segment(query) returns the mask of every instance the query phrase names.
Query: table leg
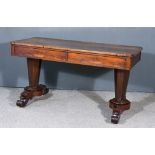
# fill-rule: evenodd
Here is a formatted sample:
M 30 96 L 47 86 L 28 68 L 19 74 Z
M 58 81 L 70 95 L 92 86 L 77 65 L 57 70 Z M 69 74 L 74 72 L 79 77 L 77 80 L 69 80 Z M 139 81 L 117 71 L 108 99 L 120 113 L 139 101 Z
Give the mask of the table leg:
M 130 109 L 130 100 L 129 102 L 126 98 L 126 92 L 128 83 L 129 75 L 130 72 L 127 70 L 122 70 L 116 69 L 114 70 L 115 84 L 115 98 L 111 100 L 110 99 L 110 103 L 109 107 L 113 109 L 113 113 L 111 118 L 111 122 L 115 124 L 117 124 L 119 121 L 121 113 L 126 110 Z
M 41 60 L 37 59 L 27 58 L 28 75 L 29 79 L 29 86 L 25 87 L 23 92 L 21 93 L 20 100 L 18 100 L 16 104 L 17 104 L 17 106 L 21 107 L 25 107 L 29 100 L 31 100 L 34 96 L 38 96 L 45 95 L 47 92 L 48 94 L 49 89 L 44 85 L 39 85 L 39 80 L 41 64 Z

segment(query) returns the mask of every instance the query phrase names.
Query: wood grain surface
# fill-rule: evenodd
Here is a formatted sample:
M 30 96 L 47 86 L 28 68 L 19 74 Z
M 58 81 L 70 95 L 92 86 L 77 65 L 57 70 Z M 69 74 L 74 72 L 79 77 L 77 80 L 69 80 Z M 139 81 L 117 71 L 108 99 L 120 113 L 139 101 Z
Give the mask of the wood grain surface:
M 16 104 L 21 107 L 25 107 L 29 100 L 31 100 L 34 96 L 38 96 L 43 95 L 48 93 L 48 88 L 43 85 L 39 85 L 39 77 L 41 61 L 46 60 L 76 64 L 92 66 L 111 68 L 114 69 L 115 89 L 115 98 L 111 99 L 109 105 L 111 109 L 112 107 L 113 112 L 111 118 L 111 122 L 117 124 L 119 121 L 121 113 L 126 110 L 130 109 L 130 102 L 126 98 L 126 94 L 129 76 L 130 71 L 133 66 L 140 60 L 141 56 L 141 52 L 142 48 L 140 47 L 134 46 L 118 45 L 99 43 L 86 42 L 66 40 L 57 39 L 39 38 L 32 38 L 16 41 L 11 42 L 11 55 L 16 56 L 27 57 L 28 68 L 29 82 L 29 86 L 25 88 Z
M 67 40 L 58 39 L 42 38 L 29 38 L 31 39 L 27 39 L 15 41 L 11 42 L 12 48 L 12 55 L 38 59 L 55 61 L 62 62 L 77 64 L 93 66 L 112 68 L 123 69 L 130 70 L 140 59 L 142 47 L 133 46 L 119 45 L 110 44 L 98 43 L 90 42 L 86 42 Z

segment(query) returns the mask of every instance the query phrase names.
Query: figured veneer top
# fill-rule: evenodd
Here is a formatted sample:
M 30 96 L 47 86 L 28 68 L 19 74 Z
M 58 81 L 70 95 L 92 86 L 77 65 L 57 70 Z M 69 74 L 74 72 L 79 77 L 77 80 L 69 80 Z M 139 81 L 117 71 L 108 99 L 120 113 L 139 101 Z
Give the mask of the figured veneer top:
M 15 41 L 14 41 L 11 43 L 17 45 L 32 46 L 46 48 L 58 49 L 62 49 L 68 51 L 88 52 L 95 53 L 111 55 L 120 56 L 135 56 L 139 55 L 142 49 L 142 47 L 134 46 L 116 45 L 112 44 L 98 43 L 90 42 L 76 41 L 68 40 L 56 39 L 44 38 L 34 37 L 32 38 Z

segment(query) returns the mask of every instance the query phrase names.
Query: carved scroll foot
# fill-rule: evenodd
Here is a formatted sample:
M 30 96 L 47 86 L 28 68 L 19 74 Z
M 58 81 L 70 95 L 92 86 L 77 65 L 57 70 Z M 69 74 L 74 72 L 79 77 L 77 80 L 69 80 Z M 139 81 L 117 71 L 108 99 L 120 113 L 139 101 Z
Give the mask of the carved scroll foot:
M 25 107 L 27 104 L 29 100 L 29 99 L 22 97 L 20 97 L 20 100 L 17 100 L 16 105 L 20 107 Z
M 37 96 L 41 96 L 46 94 L 50 91 L 49 90 L 45 85 L 39 85 L 39 86 L 35 88 L 29 87 L 29 86 L 24 88 L 24 90 L 21 94 L 19 101 L 18 99 L 16 105 L 20 107 L 25 107 L 27 105 L 28 101 L 32 99 L 33 97 Z
M 111 122 L 115 124 L 119 124 L 117 123 L 119 122 L 121 113 L 119 112 L 113 112 L 112 116 L 111 117 Z
M 129 101 L 126 99 L 118 101 L 115 97 L 114 99 L 110 100 L 110 105 L 109 105 L 111 109 L 112 107 L 113 112 L 111 118 L 111 122 L 115 124 L 119 124 L 118 123 L 120 119 L 121 113 L 126 110 L 130 109 L 130 101 Z

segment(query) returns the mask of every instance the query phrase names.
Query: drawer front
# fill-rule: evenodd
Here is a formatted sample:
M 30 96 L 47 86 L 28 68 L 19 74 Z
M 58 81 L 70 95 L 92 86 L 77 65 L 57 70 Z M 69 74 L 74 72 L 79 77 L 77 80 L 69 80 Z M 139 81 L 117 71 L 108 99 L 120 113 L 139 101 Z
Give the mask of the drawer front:
M 45 48 L 37 47 L 38 48 L 27 46 L 17 46 L 15 45 L 12 49 L 12 55 L 24 57 L 27 57 L 41 59 L 46 60 L 61 61 L 65 61 L 67 57 L 66 54 L 66 52 L 62 50 L 58 50 Z
M 68 53 L 68 62 L 73 63 L 85 65 L 94 66 L 103 67 L 112 68 L 125 69 L 129 69 L 130 65 L 130 63 L 127 58 L 123 57 L 111 56 L 96 55 L 77 53 Z

